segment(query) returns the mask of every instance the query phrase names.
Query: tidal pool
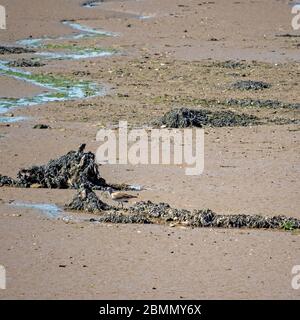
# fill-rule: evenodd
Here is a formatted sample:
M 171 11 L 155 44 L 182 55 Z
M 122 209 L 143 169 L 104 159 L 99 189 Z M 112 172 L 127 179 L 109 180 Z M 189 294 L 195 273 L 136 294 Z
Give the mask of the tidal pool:
M 19 69 L 14 68 L 9 66 L 9 61 L 0 61 L 0 75 L 10 76 L 16 79 L 22 80 L 47 89 L 51 92 L 39 94 L 32 97 L 14 98 L 4 97 L 0 98 L 0 114 L 6 113 L 9 109 L 13 108 L 24 107 L 53 102 L 82 99 L 104 95 L 106 92 L 104 86 L 85 80 L 72 79 L 58 75 L 40 74 L 35 74 Z M 18 41 L 17 44 L 31 48 L 40 49 L 35 55 L 39 55 L 41 60 L 57 59 L 62 60 L 75 60 L 109 56 L 118 53 L 113 49 L 108 49 L 92 46 L 94 47 L 85 46 L 74 44 L 56 43 L 66 40 L 77 40 L 87 38 L 97 37 L 116 36 L 117 34 L 110 32 L 89 27 L 73 21 L 62 21 L 63 24 L 79 32 L 78 33 L 59 37 L 30 38 Z M 17 122 L 25 119 L 22 117 L 0 117 L 0 122 L 4 123 Z
M 64 211 L 57 206 L 52 204 L 42 203 L 30 203 L 18 202 L 14 202 L 10 205 L 17 207 L 34 209 L 39 211 L 43 214 L 50 218 L 57 218 L 61 216 L 63 212 Z
M 8 62 L 0 61 L 0 74 L 13 77 L 17 79 L 26 81 L 35 85 L 51 90 L 50 92 L 43 93 L 32 97 L 16 98 L 0 98 L 0 114 L 6 113 L 9 109 L 13 108 L 30 106 L 52 102 L 81 99 L 97 96 L 105 94 L 105 88 L 90 81 L 79 79 L 72 79 L 58 75 L 57 76 L 48 74 L 34 74 L 20 69 L 16 69 L 8 66 Z M 9 119 L 0 119 L 1 122 L 13 121 L 13 118 Z

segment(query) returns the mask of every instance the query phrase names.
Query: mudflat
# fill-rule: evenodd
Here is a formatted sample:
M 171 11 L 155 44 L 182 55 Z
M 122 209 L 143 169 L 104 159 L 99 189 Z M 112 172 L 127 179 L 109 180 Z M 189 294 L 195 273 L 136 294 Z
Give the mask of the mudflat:
M 264 216 L 284 215 L 300 219 L 299 170 L 300 141 L 299 128 L 300 33 L 291 28 L 292 13 L 289 1 L 182 1 L 176 0 L 104 1 L 91 7 L 83 6 L 83 1 L 1 0 L 7 11 L 7 30 L 0 30 L 1 46 L 32 46 L 37 53 L 1 54 L 0 59 L 0 174 L 15 177 L 20 168 L 43 164 L 76 148 L 86 142 L 88 151 L 96 152 L 99 143 L 96 139 L 97 130 L 104 127 L 115 128 L 120 120 L 126 120 L 132 129 L 147 126 L 170 110 L 180 107 L 216 112 L 229 111 L 256 117 L 260 124 L 247 126 L 205 127 L 205 165 L 203 175 L 187 176 L 182 165 L 103 165 L 99 167 L 100 175 L 111 184 L 140 185 L 144 187 L 130 203 L 137 201 L 167 202 L 173 207 L 191 210 L 208 208 L 220 214 L 258 214 Z M 6 268 L 7 290 L 0 290 L 0 299 L 123 299 L 127 298 L 152 299 L 300 299 L 300 291 L 292 288 L 292 267 L 299 264 L 300 234 L 297 230 L 272 230 L 197 228 L 169 225 L 103 224 L 90 222 L 91 214 L 64 211 L 67 218 L 53 218 L 41 204 L 62 209 L 74 196 L 76 190 L 0 187 L 0 264 Z M 5 62 L 33 58 L 44 63 L 39 67 L 8 67 Z M 261 81 L 269 85 L 258 90 L 238 88 L 239 81 Z M 97 191 L 98 198 L 111 203 L 105 193 Z M 80 94 L 70 92 L 69 87 L 78 88 L 82 82 Z M 32 129 L 37 124 L 47 124 L 49 129 Z M 26 119 L 17 122 L 19 116 Z

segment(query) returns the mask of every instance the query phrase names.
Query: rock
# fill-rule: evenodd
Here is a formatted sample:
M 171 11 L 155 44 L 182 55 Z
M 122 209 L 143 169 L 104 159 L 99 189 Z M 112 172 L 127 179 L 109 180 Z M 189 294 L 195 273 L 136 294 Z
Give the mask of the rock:
M 266 89 L 271 87 L 271 85 L 267 83 L 260 81 L 244 80 L 240 80 L 242 81 L 238 81 L 232 85 L 233 90 L 234 89 L 245 90 L 261 90 Z
M 227 127 L 238 126 L 246 126 L 250 125 L 259 124 L 257 117 L 251 115 L 241 114 L 235 113 L 231 111 L 218 111 L 214 112 L 209 110 L 203 109 L 198 110 L 185 108 L 177 108 L 168 112 L 161 118 L 153 122 L 154 125 L 158 125 L 160 127 L 165 126 L 169 128 L 206 127 L 222 127 L 229 126 Z

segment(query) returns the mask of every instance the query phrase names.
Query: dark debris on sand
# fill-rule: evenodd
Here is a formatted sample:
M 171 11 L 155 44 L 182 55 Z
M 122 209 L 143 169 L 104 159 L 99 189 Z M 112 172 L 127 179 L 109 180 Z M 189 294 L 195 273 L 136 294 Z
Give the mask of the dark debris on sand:
M 96 219 L 90 219 L 91 222 L 107 223 L 126 224 L 152 224 L 153 222 L 146 217 L 145 217 L 141 215 L 129 215 L 121 214 L 117 212 L 109 212 L 111 213 L 101 215 L 101 216 Z
M 239 61 L 228 60 L 226 61 L 218 62 L 214 63 L 215 66 L 230 69 L 242 69 L 246 67 L 247 66 L 246 64 Z
M 96 5 L 105 1 L 103 0 L 89 0 L 85 1 L 82 5 L 83 7 L 88 6 L 98 6 Z
M 123 214 L 120 209 L 109 205 L 100 200 L 97 196 L 93 190 L 85 186 L 81 186 L 77 193 L 69 204 L 65 205 L 65 210 L 83 211 L 99 215 L 98 216 L 97 219 L 90 219 L 91 222 L 114 223 L 125 223 L 123 224 L 134 223 L 148 224 L 152 222 L 145 216 L 137 213 L 127 214 Z
M 271 87 L 271 84 L 265 82 L 259 81 L 245 80 L 241 80 L 236 82 L 230 86 L 234 89 L 243 90 L 260 90 L 267 89 Z
M 90 220 L 92 222 L 127 223 L 139 223 L 144 224 L 155 223 L 164 224 L 173 222 L 174 223 L 181 224 L 192 227 L 239 228 L 274 229 L 284 229 L 289 230 L 296 229 L 300 229 L 300 219 L 283 216 L 276 216 L 272 217 L 256 215 L 223 215 L 217 214 L 209 209 L 189 211 L 188 210 L 172 208 L 169 204 L 165 203 L 156 204 L 149 201 L 144 201 L 138 202 L 127 209 L 121 209 L 109 206 L 100 201 L 93 191 L 82 188 L 78 193 L 73 200 L 71 204 L 67 205 L 65 209 L 80 210 L 91 212 L 99 216 Z
M 204 109 L 194 110 L 196 109 L 182 108 L 177 108 L 168 112 L 161 118 L 157 120 L 152 124 L 160 126 L 165 126 L 169 128 L 176 128 L 199 127 L 199 128 L 206 127 L 224 127 L 243 126 L 247 126 L 259 124 L 258 118 L 252 115 L 242 114 L 237 113 L 230 111 L 212 111 Z
M 23 59 L 13 60 L 15 61 L 11 61 L 7 64 L 11 67 L 41 67 L 45 65 L 45 63 L 43 63 L 35 59 L 29 59 L 21 58 Z
M 50 129 L 50 126 L 45 124 L 37 124 L 33 126 L 33 129 Z
M 0 187 L 6 186 L 10 186 L 14 185 L 15 181 L 11 178 L 7 176 L 4 176 L 0 175 Z
M 0 55 L 9 54 L 15 54 L 30 53 L 34 53 L 35 51 L 36 50 L 21 47 L 5 46 L 0 46 Z
M 252 107 L 263 108 L 261 107 L 270 108 L 274 108 L 274 109 L 278 108 L 295 109 L 293 110 L 300 109 L 300 103 L 286 103 L 281 101 L 275 100 L 271 100 L 251 99 L 229 99 L 225 101 L 226 106 L 227 105 L 233 106 L 248 107 Z
M 98 166 L 95 161 L 95 155 L 90 152 L 84 152 L 85 144 L 84 144 L 76 151 L 71 151 L 55 160 L 50 160 L 48 164 L 40 166 L 33 166 L 27 169 L 22 169 L 18 172 L 16 180 L 0 175 L 0 185 L 4 186 L 29 187 L 33 185 L 38 185 L 43 188 L 55 188 L 62 189 L 73 188 L 77 189 L 83 185 L 87 186 L 93 189 L 102 189 L 107 187 L 106 181 L 101 177 L 98 170 Z

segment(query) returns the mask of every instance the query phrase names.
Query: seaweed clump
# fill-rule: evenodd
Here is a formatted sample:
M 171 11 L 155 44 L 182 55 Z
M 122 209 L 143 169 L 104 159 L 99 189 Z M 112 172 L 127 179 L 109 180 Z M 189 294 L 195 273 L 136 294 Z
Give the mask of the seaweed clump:
M 132 212 L 138 213 L 151 218 L 158 218 L 168 222 L 174 222 L 183 223 L 186 225 L 193 227 L 206 227 L 229 228 L 236 228 L 279 229 L 286 228 L 287 225 L 294 229 L 300 229 L 300 221 L 299 219 L 283 216 L 275 216 L 271 217 L 258 215 L 248 215 L 244 214 L 238 215 L 222 215 L 214 213 L 211 209 L 195 210 L 191 212 L 187 210 L 172 208 L 168 204 L 164 203 L 155 204 L 150 201 L 146 202 L 139 202 L 128 209 L 134 211 Z
M 271 87 L 272 86 L 268 83 L 260 81 L 245 80 L 241 80 L 234 83 L 232 86 L 233 89 L 246 90 L 261 90 L 266 89 Z
M 168 203 L 153 203 L 150 201 L 141 201 L 136 203 L 130 207 L 125 209 L 120 209 L 115 207 L 109 206 L 101 201 L 93 191 L 88 189 L 83 186 L 70 204 L 66 205 L 66 209 L 85 211 L 93 213 L 99 217 L 90 219 L 91 222 L 112 223 L 133 223 L 148 224 L 153 223 L 162 224 L 171 223 L 180 224 L 193 227 L 228 228 L 275 229 L 282 229 L 287 230 L 300 229 L 300 220 L 292 217 L 280 216 L 275 216 L 271 217 L 267 216 L 239 214 L 240 215 L 225 215 L 217 214 L 209 209 L 189 211 L 189 210 L 173 208 Z
M 247 126 L 251 125 L 258 124 L 258 118 L 252 115 L 243 114 L 239 114 L 231 111 L 218 111 L 214 112 L 209 110 L 203 109 L 198 110 L 186 108 L 177 108 L 168 112 L 159 119 L 154 122 L 155 125 L 164 126 L 170 128 L 205 127 L 224 127 L 243 126 Z
M 26 59 L 22 58 L 24 59 L 20 59 L 9 62 L 8 65 L 11 67 L 40 67 L 45 65 L 45 63 L 43 63 L 35 59 Z
M 107 204 L 101 201 L 93 191 L 87 186 L 81 186 L 77 193 L 71 202 L 65 206 L 66 208 L 67 209 L 80 211 L 84 211 L 92 213 L 95 213 L 111 209 L 111 207 Z
M 50 188 L 65 189 L 69 188 L 74 189 L 78 189 L 83 185 L 93 189 L 102 189 L 107 187 L 106 181 L 101 177 L 98 170 L 98 166 L 95 161 L 95 155 L 90 152 L 84 152 L 85 144 L 82 144 L 77 151 L 71 151 L 55 160 L 50 160 L 47 165 L 37 166 L 33 166 L 27 169 L 22 169 L 18 172 L 16 180 L 5 176 L 0 176 L 0 186 L 8 186 L 25 187 L 38 186 L 42 188 Z
M 149 218 L 142 214 L 132 212 L 128 212 L 128 214 L 124 214 L 126 211 L 121 211 L 117 208 L 109 205 L 100 200 L 97 196 L 93 190 L 88 187 L 83 185 L 78 191 L 71 202 L 65 206 L 65 210 L 83 211 L 98 215 L 97 219 L 93 218 L 89 220 L 92 222 L 127 224 L 131 223 L 138 224 L 148 224 L 152 223 Z
M 233 106 L 232 105 L 236 106 L 245 107 L 255 107 L 262 108 L 260 107 L 271 108 L 275 108 L 273 109 L 280 108 L 295 109 L 300 109 L 300 103 L 285 103 L 281 101 L 275 100 L 264 100 L 256 99 L 258 100 L 250 99 L 229 99 L 224 103 L 227 105 Z
M 5 46 L 0 46 L 0 55 L 9 54 L 15 54 L 30 53 L 34 53 L 35 51 L 36 50 L 21 47 Z

